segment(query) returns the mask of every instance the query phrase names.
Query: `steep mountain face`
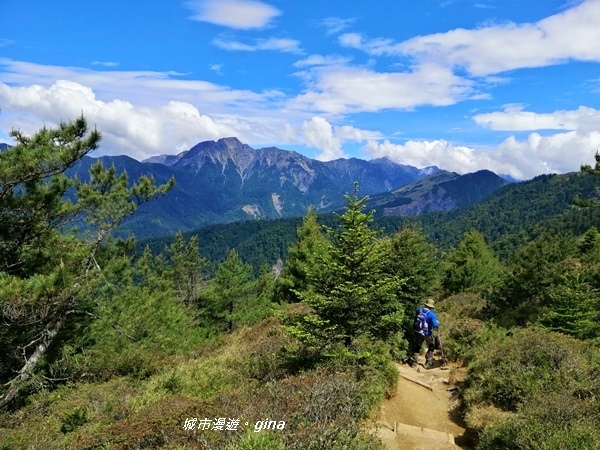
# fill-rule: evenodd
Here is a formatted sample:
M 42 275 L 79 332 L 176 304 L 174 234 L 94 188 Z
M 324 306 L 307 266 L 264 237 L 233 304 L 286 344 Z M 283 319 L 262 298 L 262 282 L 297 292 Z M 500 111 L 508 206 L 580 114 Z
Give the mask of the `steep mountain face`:
M 190 149 L 177 155 L 163 155 L 150 158 L 132 167 L 133 161 L 128 161 L 128 174 L 160 172 L 163 178 L 170 174 L 176 177 L 176 187 L 165 197 L 145 206 L 125 226 L 130 227 L 131 222 L 147 222 L 153 215 L 151 227 L 165 228 L 157 234 L 170 232 L 175 223 L 179 224 L 174 230 L 189 230 L 214 223 L 251 219 L 276 218 L 304 215 L 311 204 L 319 211 L 327 211 L 339 208 L 345 203 L 344 194 L 352 192 L 354 180 L 358 182 L 360 195 L 372 195 L 405 185 L 426 176 L 430 172 L 440 171 L 436 166 L 423 170 L 398 164 L 386 159 L 367 161 L 353 158 L 324 162 L 313 160 L 297 153 L 272 147 L 255 150 L 235 138 L 226 138 L 215 141 L 202 142 Z M 162 209 L 170 213 L 168 219 Z M 120 164 L 108 158 L 109 163 Z M 141 223 L 133 228 L 141 228 Z
M 484 199 L 508 183 L 507 181 L 490 171 L 484 170 L 462 175 L 445 171 L 439 171 L 430 176 L 387 193 L 380 194 L 372 197 L 367 204 L 368 207 L 376 209 L 379 214 L 387 216 L 415 216 L 425 212 L 436 211 L 447 211 L 472 205 Z
M 277 191 L 296 188 L 300 193 L 310 196 L 328 189 L 334 189 L 336 195 L 340 190 L 347 191 L 352 190 L 353 182 L 358 180 L 361 192 L 367 195 L 388 191 L 421 178 L 439 169 L 435 168 L 422 171 L 414 167 L 397 164 L 387 159 L 377 159 L 370 162 L 354 158 L 322 162 L 310 159 L 292 151 L 287 151 L 272 147 L 255 150 L 235 138 L 225 138 L 217 141 L 202 142 L 190 149 L 175 156 L 158 156 L 147 159 L 144 163 L 161 163 L 177 170 L 181 169 L 198 178 L 203 178 L 210 174 L 213 181 L 238 184 L 242 191 L 250 192 L 257 187 L 253 184 L 257 181 L 265 187 L 264 183 Z M 325 205 L 333 200 L 326 196 Z
M 153 176 L 159 184 L 174 176 L 176 184 L 172 191 L 158 200 L 142 205 L 134 216 L 125 221 L 122 228 L 125 233 L 133 232 L 139 237 L 173 234 L 178 231 L 187 231 L 213 224 L 252 219 L 269 219 L 304 215 L 311 204 L 320 212 L 340 209 L 345 203 L 344 194 L 352 194 L 354 181 L 358 182 L 360 195 L 370 195 L 378 209 L 383 209 L 385 214 L 417 214 L 424 211 L 442 209 L 447 210 L 471 204 L 494 190 L 505 181 L 488 171 L 462 176 L 443 172 L 435 166 L 422 169 L 398 164 L 384 158 L 367 161 L 354 158 L 323 162 L 310 159 L 295 152 L 272 147 L 255 150 L 235 138 L 227 138 L 219 140 L 203 142 L 180 154 L 156 156 L 141 162 L 125 156 L 100 158 L 106 166 L 114 165 L 119 172 L 126 170 L 132 180 L 143 174 Z M 96 159 L 85 157 L 69 173 L 86 180 L 89 167 Z M 420 182 L 407 190 L 400 187 Z

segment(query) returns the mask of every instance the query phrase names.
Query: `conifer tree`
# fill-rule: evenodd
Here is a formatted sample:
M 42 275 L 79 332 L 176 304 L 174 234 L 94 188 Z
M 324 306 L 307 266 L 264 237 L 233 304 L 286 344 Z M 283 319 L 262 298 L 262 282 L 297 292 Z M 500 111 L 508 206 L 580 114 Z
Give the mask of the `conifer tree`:
M 600 303 L 597 293 L 576 273 L 568 273 L 562 277 L 561 282 L 548 290 L 548 309 L 540 319 L 540 323 L 552 330 L 573 336 L 582 339 L 600 338 L 600 326 L 598 322 L 600 315 L 597 308 Z
M 256 297 L 253 291 L 253 284 L 251 279 L 252 267 L 241 260 L 236 250 L 234 249 L 229 252 L 225 261 L 219 264 L 214 278 L 209 281 L 202 295 L 207 313 L 211 319 L 230 333 L 240 324 L 245 324 L 247 314 L 252 308 L 252 304 Z
M 179 232 L 175 237 L 175 241 L 165 249 L 170 256 L 171 267 L 169 273 L 170 277 L 173 282 L 178 293 L 178 297 L 186 304 L 190 304 L 194 303 L 198 300 L 203 277 L 202 272 L 208 265 L 206 258 L 201 257 L 197 235 L 193 235 L 186 244 L 182 234 Z
M 398 297 L 407 308 L 407 319 L 411 320 L 415 309 L 422 301 L 426 297 L 430 296 L 439 286 L 439 264 L 435 256 L 436 247 L 427 242 L 425 236 L 420 230 L 413 228 L 405 228 L 385 241 L 387 248 L 386 254 L 387 260 L 386 271 L 400 279 L 405 279 L 406 282 L 398 293 Z
M 400 282 L 397 278 L 386 273 L 384 269 L 386 263 L 384 246 L 378 238 L 378 232 L 369 228 L 373 215 L 372 211 L 366 214 L 363 211 L 367 197 L 358 199 L 358 187 L 356 183 L 353 196 L 346 196 L 346 212 L 339 217 L 339 230 L 328 229 L 331 242 L 330 251 L 318 257 L 317 262 L 309 270 L 309 287 L 302 291 L 297 291 L 299 298 L 313 309 L 310 314 L 297 314 L 286 317 L 286 329 L 309 348 L 324 352 L 338 344 L 350 348 L 354 339 L 361 337 L 390 341 L 395 339 L 400 330 L 403 317 L 403 308 L 397 298 Z
M 512 256 L 508 272 L 499 286 L 490 297 L 490 305 L 493 313 L 504 319 L 510 319 L 505 325 L 524 325 L 528 322 L 538 320 L 541 309 L 546 308 L 550 300 L 549 294 L 554 287 L 561 284 L 569 269 L 565 261 L 576 252 L 575 240 L 570 236 L 544 233 L 532 241 L 520 247 Z M 514 316 L 510 318 L 510 310 Z
M 581 171 L 582 173 L 591 175 L 596 177 L 600 177 L 600 153 L 596 151 L 595 156 L 595 163 L 594 167 L 586 164 L 581 166 Z M 587 207 L 597 207 L 599 204 L 597 199 L 586 199 L 576 198 L 573 203 L 577 206 L 586 208 Z
M 86 290 L 103 273 L 96 258 L 103 239 L 141 204 L 167 192 L 173 184 L 173 179 L 165 185 L 157 187 L 152 179 L 143 177 L 131 185 L 125 174 L 117 176 L 114 168 L 105 169 L 99 161 L 90 169 L 90 181 L 85 183 L 66 177 L 64 172 L 97 146 L 101 135 L 95 130 L 89 132 L 85 118 L 81 117 L 71 123 L 62 123 L 55 129 L 44 128 L 30 138 L 17 131 L 12 133 L 17 145 L 0 153 L 0 318 L 7 332 L 0 334 L 0 346 L 6 356 L 2 361 L 0 376 L 6 391 L 0 391 L 0 408 L 4 407 L 17 397 L 22 390 L 32 386 L 38 367 L 65 326 L 76 317 L 90 313 L 93 299 L 85 296 Z M 89 225 L 91 233 L 87 240 L 62 233 L 63 227 L 77 216 L 83 216 Z M 74 188 L 76 201 L 65 200 L 68 188 Z
M 482 234 L 471 228 L 465 235 L 455 250 L 449 254 L 445 261 L 445 267 L 443 271 L 442 286 L 447 294 L 451 295 L 462 292 L 484 292 L 497 285 L 502 273 L 502 266 L 486 243 Z
M 595 226 L 587 230 L 581 238 L 578 245 L 578 249 L 581 259 L 588 264 L 596 264 L 600 263 L 600 234 Z
M 326 238 L 321 231 L 321 227 L 318 222 L 318 217 L 313 207 L 310 207 L 307 213 L 304 217 L 302 223 L 297 232 L 298 236 L 298 240 L 290 247 L 283 271 L 277 281 L 276 294 L 279 300 L 291 303 L 299 301 L 296 291 L 305 291 L 308 287 L 309 280 L 308 279 L 311 268 L 315 266 L 319 257 L 323 257 L 328 248 L 329 244 Z
M 274 271 L 272 267 L 265 263 L 260 266 L 258 276 L 254 283 L 254 292 L 257 298 L 248 313 L 247 324 L 250 325 L 264 319 L 272 314 L 272 310 L 275 293 L 275 285 L 276 281 Z

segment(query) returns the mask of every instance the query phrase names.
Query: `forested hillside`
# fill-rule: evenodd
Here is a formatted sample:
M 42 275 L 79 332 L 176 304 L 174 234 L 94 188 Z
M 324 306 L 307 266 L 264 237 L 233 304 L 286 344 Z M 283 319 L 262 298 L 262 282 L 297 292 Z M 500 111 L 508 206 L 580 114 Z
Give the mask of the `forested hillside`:
M 110 237 L 111 231 L 147 202 L 170 194 L 171 180 L 159 185 L 145 176 L 133 181 L 100 164 L 91 166 L 86 181 L 67 177 L 64 172 L 100 143 L 100 137 L 82 118 L 28 137 L 14 131 L 17 145 L 0 153 L 0 349 L 0 449 L 189 448 L 218 449 L 380 449 L 384 446 L 373 432 L 382 400 L 395 392 L 398 374 L 395 364 L 407 363 L 417 306 L 435 303 L 446 356 L 453 367 L 446 380 L 460 393 L 460 406 L 451 414 L 468 429 L 461 441 L 463 448 L 496 449 L 594 449 L 600 447 L 600 325 L 600 234 L 597 229 L 595 188 L 600 182 L 600 161 L 577 174 L 538 177 L 530 182 L 507 186 L 483 203 L 458 213 L 430 215 L 422 221 L 376 220 L 356 182 L 339 215 L 318 216 L 313 209 L 295 222 L 282 221 L 242 223 L 154 242 L 152 247 Z M 80 234 L 66 225 L 77 219 L 87 222 Z M 588 199 L 571 207 L 574 196 Z M 284 256 L 275 272 L 272 261 Z M 500 259 L 491 240 L 505 255 Z M 269 249 L 259 254 L 256 244 Z
M 415 226 L 421 229 L 440 250 L 447 250 L 457 245 L 464 233 L 473 227 L 481 232 L 501 259 L 506 259 L 514 249 L 545 231 L 580 234 L 592 226 L 599 223 L 600 213 L 596 208 L 576 208 L 572 202 L 577 198 L 589 198 L 596 194 L 596 183 L 593 178 L 579 173 L 560 175 L 543 175 L 530 180 L 505 186 L 484 200 L 470 207 L 447 212 L 429 212 L 416 217 L 383 216 L 375 210 L 374 223 L 385 234 L 393 233 L 407 226 Z M 229 248 L 235 248 L 246 261 L 257 267 L 264 263 L 273 265 L 280 259 L 285 259 L 289 247 L 297 239 L 296 230 L 302 219 L 293 218 L 268 221 L 250 221 L 216 225 L 183 234 L 186 238 L 197 235 L 204 255 L 211 261 L 223 260 Z M 172 242 L 173 237 L 159 237 L 138 241 L 140 253 L 147 244 L 155 254 Z M 322 225 L 335 226 L 335 217 L 330 214 L 321 214 L 318 219 Z

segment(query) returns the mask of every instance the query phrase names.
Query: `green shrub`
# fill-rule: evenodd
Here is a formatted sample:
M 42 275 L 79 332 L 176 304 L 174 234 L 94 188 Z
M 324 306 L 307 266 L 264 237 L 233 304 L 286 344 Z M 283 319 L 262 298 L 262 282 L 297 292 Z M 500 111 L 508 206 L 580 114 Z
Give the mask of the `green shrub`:
M 74 411 L 70 413 L 65 417 L 61 426 L 60 431 L 65 434 L 73 431 L 82 425 L 88 422 L 87 410 L 81 407 L 77 407 Z
M 562 404 L 557 405 L 559 410 L 555 418 L 548 418 L 548 412 L 556 411 L 556 407 L 542 405 L 543 414 L 537 415 L 528 409 L 519 414 L 495 423 L 484 429 L 480 435 L 478 448 L 482 450 L 510 449 L 529 450 L 582 449 L 594 450 L 600 448 L 600 432 L 597 425 L 600 417 L 584 417 L 590 415 L 583 412 L 564 421 L 564 409 L 569 409 Z
M 446 356 L 451 359 L 458 360 L 468 360 L 473 350 L 483 344 L 483 334 L 486 330 L 485 323 L 477 319 L 465 318 L 455 321 L 445 334 L 443 343 Z
M 539 393 L 548 394 L 566 389 L 573 392 L 579 389 L 585 389 L 590 381 L 591 357 L 586 344 L 571 338 L 539 328 L 515 329 L 514 334 L 492 341 L 477 349 L 474 361 L 470 364 L 465 397 L 469 403 L 485 402 L 514 412 L 522 402 Z
M 270 318 L 255 327 L 226 336 L 219 347 L 206 347 L 193 358 L 183 356 L 166 358 L 167 365 L 146 378 L 116 377 L 106 382 L 81 382 L 30 396 L 28 405 L 12 414 L 0 415 L 0 433 L 10 449 L 44 448 L 49 450 L 69 448 L 108 448 L 112 450 L 142 448 L 255 449 L 302 449 L 313 448 L 369 450 L 382 448 L 379 441 L 364 431 L 364 423 L 384 396 L 396 387 L 397 373 L 386 354 L 386 347 L 374 342 L 356 342 L 356 351 L 329 358 L 326 365 L 312 371 L 289 375 L 284 360 L 278 359 L 277 351 L 292 338 L 282 332 L 277 318 Z M 183 428 L 186 418 L 240 418 L 240 427 L 235 430 L 192 430 Z M 286 421 L 284 430 L 265 429 L 254 432 L 255 423 L 266 420 Z M 266 374 L 271 366 L 277 373 L 271 378 Z
M 295 340 L 281 328 L 281 318 L 273 316 L 250 328 L 243 330 L 240 334 L 240 345 L 245 346 L 245 361 L 243 367 L 245 376 L 263 382 L 284 378 L 287 374 L 286 359 L 283 353 L 285 348 L 288 348 Z
M 281 438 L 276 432 L 263 431 L 259 432 L 250 431 L 242 437 L 241 441 L 237 444 L 228 448 L 227 450 L 285 450 L 285 447 Z
M 368 384 L 367 380 L 358 380 L 352 373 L 338 372 L 322 369 L 316 372 L 287 378 L 278 382 L 269 383 L 257 393 L 262 401 L 257 401 L 244 412 L 245 417 L 258 418 L 268 417 L 286 421 L 285 432 L 281 434 L 287 449 L 326 448 L 378 448 L 375 440 L 362 434 L 361 424 L 372 411 L 372 404 L 365 400 L 364 386 Z
M 0 440 L 9 443 L 7 449 L 25 449 L 36 448 L 48 450 L 70 448 L 92 448 L 92 442 L 99 441 L 99 436 L 105 435 L 110 425 L 130 415 L 131 411 L 128 406 L 128 398 L 136 392 L 131 382 L 122 378 L 116 378 L 105 383 L 81 383 L 63 386 L 53 391 L 41 391 L 29 397 L 27 406 L 4 417 L 11 419 L 0 425 Z
M 479 448 L 484 449 L 584 449 L 600 448 L 600 385 L 598 366 L 600 354 L 598 349 L 575 339 L 537 327 L 523 329 L 515 329 L 513 333 L 489 342 L 486 346 L 476 351 L 476 358 L 470 365 L 464 395 L 468 410 L 466 418 L 469 426 L 479 432 Z
M 465 292 L 450 296 L 442 300 L 438 304 L 438 308 L 440 312 L 447 313 L 456 318 L 481 318 L 486 304 L 486 302 L 479 293 Z

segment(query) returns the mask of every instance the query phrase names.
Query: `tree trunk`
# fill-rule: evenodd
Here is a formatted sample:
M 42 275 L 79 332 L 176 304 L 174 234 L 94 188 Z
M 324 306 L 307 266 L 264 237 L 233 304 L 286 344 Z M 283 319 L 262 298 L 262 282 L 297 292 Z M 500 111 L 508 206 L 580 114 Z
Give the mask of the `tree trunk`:
M 45 354 L 55 338 L 64 325 L 67 315 L 60 316 L 56 321 L 51 323 L 44 329 L 37 345 L 33 353 L 26 360 L 25 364 L 16 376 L 8 382 L 9 388 L 0 398 L 0 409 L 4 408 L 13 400 L 18 396 L 21 390 L 25 385 L 27 381 L 31 379 L 39 361 Z

